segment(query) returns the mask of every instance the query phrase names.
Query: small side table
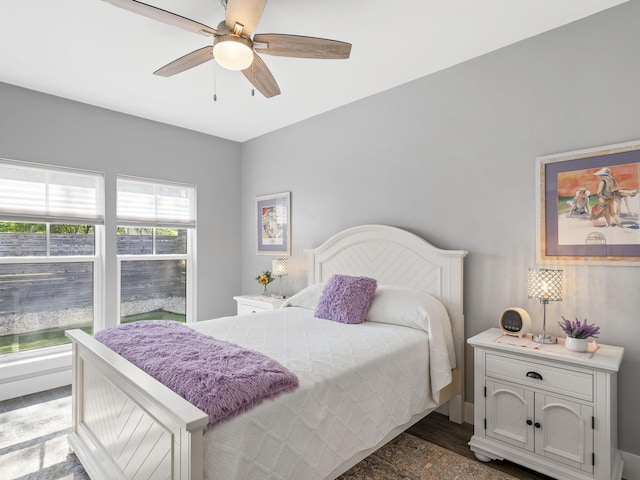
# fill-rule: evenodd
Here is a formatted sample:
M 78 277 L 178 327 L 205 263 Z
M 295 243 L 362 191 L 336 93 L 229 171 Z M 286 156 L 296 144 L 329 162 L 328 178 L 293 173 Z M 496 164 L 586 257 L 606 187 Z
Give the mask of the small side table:
M 277 309 L 285 300 L 266 295 L 243 295 L 233 297 L 237 304 L 237 314 L 239 315 L 248 314 Z
M 617 375 L 625 349 L 621 347 L 600 344 L 595 353 L 574 354 L 566 349 L 563 343 L 544 345 L 531 342 L 529 337 L 522 339 L 503 336 L 499 329 L 492 328 L 467 340 L 474 349 L 474 434 L 470 442 L 471 449 L 479 460 L 506 459 L 550 476 L 567 480 L 620 480 L 624 463 L 617 448 Z

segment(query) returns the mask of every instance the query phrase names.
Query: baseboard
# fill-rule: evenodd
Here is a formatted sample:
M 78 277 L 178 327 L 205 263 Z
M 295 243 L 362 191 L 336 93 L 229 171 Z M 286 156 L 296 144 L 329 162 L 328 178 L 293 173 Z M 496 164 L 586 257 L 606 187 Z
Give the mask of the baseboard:
M 627 480 L 633 480 L 640 479 L 640 456 L 628 452 L 620 451 L 620 453 L 624 462 L 623 473 L 623 478 Z
M 473 425 L 474 423 L 474 404 L 467 402 L 465 402 L 464 415 L 464 422 Z

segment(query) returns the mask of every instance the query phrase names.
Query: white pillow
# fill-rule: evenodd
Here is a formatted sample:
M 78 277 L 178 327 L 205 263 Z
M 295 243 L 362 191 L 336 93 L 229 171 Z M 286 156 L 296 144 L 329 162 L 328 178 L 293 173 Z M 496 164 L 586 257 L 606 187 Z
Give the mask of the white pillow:
M 446 352 L 451 368 L 455 367 L 455 352 L 451 327 L 451 322 L 445 307 L 438 299 L 426 293 L 406 288 L 387 285 L 379 285 L 374 296 L 366 318 L 367 321 L 391 324 L 413 328 L 428 332 L 431 338 L 438 341 L 441 345 L 446 346 Z
M 326 282 L 316 283 L 305 288 L 296 294 L 288 298 L 281 304 L 280 308 L 289 307 L 300 307 L 315 310 L 318 304 L 326 283 Z

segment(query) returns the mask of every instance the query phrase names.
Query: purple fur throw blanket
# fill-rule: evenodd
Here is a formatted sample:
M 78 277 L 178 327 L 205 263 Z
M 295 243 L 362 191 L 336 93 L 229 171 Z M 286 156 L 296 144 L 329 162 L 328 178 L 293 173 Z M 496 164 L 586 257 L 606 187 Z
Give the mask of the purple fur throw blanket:
M 299 383 L 296 376 L 277 362 L 262 354 L 201 334 L 182 324 L 172 321 L 155 320 L 130 323 L 98 332 L 95 338 L 208 414 L 210 425 L 223 421 L 248 410 L 265 400 L 275 397 L 281 393 L 296 389 Z

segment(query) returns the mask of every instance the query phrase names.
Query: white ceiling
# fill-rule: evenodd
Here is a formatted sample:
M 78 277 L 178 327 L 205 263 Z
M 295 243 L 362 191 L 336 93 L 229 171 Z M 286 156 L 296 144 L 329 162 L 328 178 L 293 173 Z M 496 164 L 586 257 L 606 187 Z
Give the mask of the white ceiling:
M 241 73 L 227 71 L 210 62 L 170 78 L 154 76 L 152 72 L 179 57 L 210 43 L 209 39 L 120 9 L 100 0 L 0 0 L 0 81 L 133 115 L 241 142 L 415 79 L 627 1 L 624 0 L 269 0 L 255 33 L 287 33 L 336 39 L 353 43 L 351 58 L 347 60 L 315 60 L 262 56 L 281 87 L 282 95 L 265 100 L 258 92 L 252 98 L 250 85 Z M 225 17 L 217 0 L 145 0 L 150 4 L 214 27 Z M 214 84 L 217 91 L 218 102 L 213 102 Z

